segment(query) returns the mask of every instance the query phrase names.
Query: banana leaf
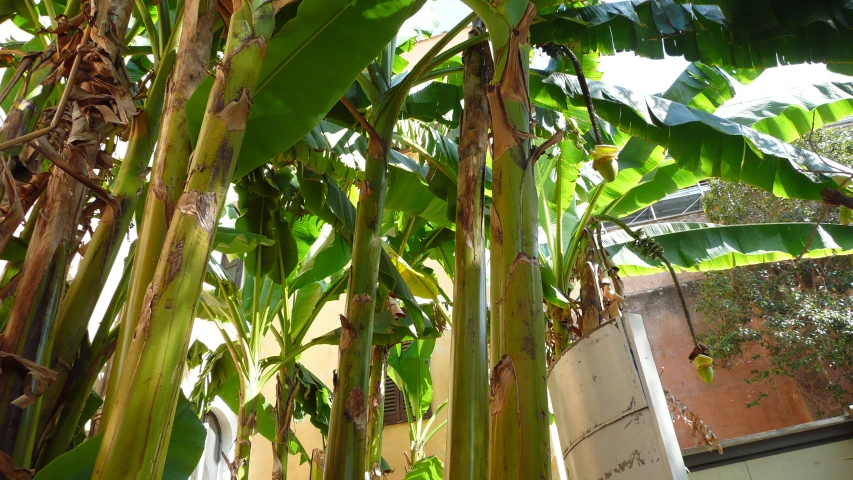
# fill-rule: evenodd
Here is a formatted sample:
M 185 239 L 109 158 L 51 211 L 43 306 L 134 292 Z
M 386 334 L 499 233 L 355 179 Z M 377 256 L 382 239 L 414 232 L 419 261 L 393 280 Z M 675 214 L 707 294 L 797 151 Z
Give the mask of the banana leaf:
M 163 480 L 186 480 L 196 468 L 205 446 L 206 430 L 192 409 L 192 404 L 181 394 L 178 399 L 178 403 L 162 476 Z M 36 473 L 32 480 L 90 480 L 103 435 L 98 434 L 81 445 L 58 457 Z
M 418 11 L 426 0 L 401 0 L 393 2 L 382 2 L 375 0 L 303 0 L 299 5 L 295 17 L 288 21 L 266 46 L 266 53 L 246 130 L 234 178 L 239 178 L 283 152 L 308 133 L 338 101 L 355 79 L 395 36 L 403 22 Z M 187 105 L 188 123 L 194 136 L 198 133 L 213 80 L 208 77 L 197 89 Z M 317 69 L 319 63 L 327 67 Z
M 824 188 L 835 188 L 838 184 L 830 176 L 815 172 L 835 171 L 841 174 L 853 173 L 850 169 L 812 153 L 792 146 L 776 138 L 730 121 L 659 97 L 638 94 L 626 89 L 599 82 L 589 82 L 590 91 L 599 116 L 631 135 L 647 141 L 646 148 L 656 145 L 664 147 L 680 168 L 697 178 L 718 177 L 730 182 L 743 182 L 763 189 L 781 197 L 821 200 L 820 191 Z M 531 92 L 536 101 L 557 109 L 569 103 L 578 104 L 583 101 L 576 77 L 562 74 L 552 74 L 540 82 L 531 77 Z M 610 215 L 626 215 L 631 212 L 620 209 L 618 214 L 608 204 L 603 204 L 598 211 L 610 211 Z M 660 177 L 660 172 L 652 172 L 654 178 Z
M 774 93 L 772 98 L 761 98 L 724 106 L 716 111 L 715 115 L 736 122 L 785 141 L 790 142 L 826 124 L 838 121 L 853 114 L 853 82 L 827 82 L 822 84 L 809 85 Z
M 638 227 L 663 247 L 665 256 L 677 271 L 697 272 L 728 269 L 741 266 L 795 259 L 804 250 L 803 258 L 819 258 L 853 253 L 853 228 L 834 224 L 789 223 L 754 224 L 723 226 L 705 223 L 663 223 Z M 620 229 L 609 233 L 602 238 L 605 247 L 623 276 L 645 275 L 665 271 L 662 261 L 649 259 L 640 254 L 635 247 L 633 238 Z
M 826 63 L 830 69 L 843 73 L 851 71 L 853 32 L 853 4 L 843 0 L 812 2 L 729 0 L 701 1 L 693 4 L 671 0 L 633 0 L 578 7 L 568 7 L 543 14 L 530 30 L 532 43 L 553 42 L 570 46 L 579 53 L 596 52 L 606 55 L 629 51 L 646 58 L 662 59 L 666 56 L 683 56 L 688 61 L 750 69 L 802 63 Z

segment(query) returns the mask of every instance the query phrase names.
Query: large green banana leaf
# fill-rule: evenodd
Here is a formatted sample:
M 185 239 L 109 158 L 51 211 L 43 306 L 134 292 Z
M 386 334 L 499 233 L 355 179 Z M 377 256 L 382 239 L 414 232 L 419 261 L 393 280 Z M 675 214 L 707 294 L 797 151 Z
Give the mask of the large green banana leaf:
M 676 193 L 680 189 L 696 185 L 699 181 L 709 178 L 705 175 L 696 173 L 681 168 L 674 160 L 670 159 L 663 162 L 655 169 L 638 182 L 633 188 L 629 188 L 611 204 L 600 203 L 595 212 L 600 213 L 605 213 L 612 216 L 619 217 L 627 216 L 659 201 L 667 195 Z
M 715 115 L 728 119 L 785 141 L 790 142 L 826 124 L 840 120 L 853 114 L 853 82 L 827 82 L 822 84 L 809 85 L 774 93 L 772 98 L 762 98 L 725 106 L 717 110 Z
M 311 131 L 349 88 L 353 81 L 395 36 L 403 22 L 419 10 L 425 0 L 397 0 L 392 2 L 373 0 L 303 0 L 299 5 L 295 17 L 287 22 L 268 44 L 258 87 L 255 93 L 235 176 L 238 178 L 281 153 Z M 188 120 L 192 131 L 198 131 L 213 81 L 209 77 L 198 88 L 187 106 Z
M 819 2 L 732 0 L 701 1 L 693 4 L 671 0 L 632 0 L 581 7 L 570 7 L 544 14 L 531 28 L 531 39 L 534 43 L 553 42 L 568 45 L 579 52 L 597 52 L 607 55 L 630 50 L 641 56 L 656 59 L 672 56 L 683 56 L 690 61 L 701 61 L 708 65 L 722 65 L 743 68 L 762 68 L 801 63 L 826 63 L 832 69 L 843 72 L 853 70 L 853 26 L 853 4 L 847 0 L 831 0 Z
M 818 226 L 808 223 L 781 223 L 720 226 L 704 223 L 663 223 L 638 227 L 664 248 L 664 255 L 677 271 L 705 271 L 729 269 L 734 267 L 794 259 L 808 246 L 802 258 L 818 258 L 837 255 L 850 255 L 853 251 L 853 226 L 846 227 L 834 224 L 826 224 Z M 641 255 L 634 246 L 633 238 L 623 231 L 619 230 L 606 234 L 602 240 L 613 261 L 620 269 L 621 275 L 632 276 L 644 275 L 665 271 L 665 266 L 658 260 L 651 260 Z
M 853 171 L 810 152 L 792 146 L 778 139 L 725 119 L 659 97 L 638 94 L 626 89 L 598 82 L 589 82 L 590 91 L 598 114 L 605 120 L 636 137 L 665 148 L 681 168 L 698 177 L 719 177 L 726 181 L 747 183 L 783 197 L 819 200 L 821 188 L 837 188 L 836 182 L 828 175 L 806 172 L 809 170 L 819 172 L 830 170 L 846 173 Z M 531 78 L 531 92 L 536 101 L 557 109 L 568 103 L 583 103 L 579 85 L 575 77 L 556 73 L 539 82 Z
M 431 374 L 429 368 L 429 361 L 435 346 L 435 339 L 428 339 L 424 340 L 415 340 L 404 349 L 400 343 L 391 347 L 387 361 L 388 369 L 388 375 L 406 396 L 407 410 L 413 418 L 421 419 L 431 406 L 433 395 L 433 387 Z
M 725 102 L 733 98 L 735 94 L 735 88 L 729 78 L 736 77 L 741 83 L 748 83 L 757 77 L 760 71 L 754 70 L 745 70 L 736 72 L 718 67 L 712 67 L 696 62 L 688 65 L 682 73 L 662 95 L 662 98 L 683 104 L 708 113 L 712 113 Z M 598 204 L 604 206 L 614 205 L 646 175 L 658 168 L 665 159 L 664 149 L 639 137 L 631 137 L 621 150 L 618 159 L 619 171 L 615 180 L 604 185 Z
M 305 207 L 315 215 L 320 216 L 327 223 L 331 224 L 338 233 L 347 237 L 351 237 L 355 223 L 356 208 L 341 190 L 334 181 L 325 176 L 300 176 L 300 191 L 305 199 Z M 383 248 L 380 252 L 379 267 L 379 279 L 397 299 L 403 300 L 419 335 L 435 333 L 435 328 L 403 278 L 386 251 Z M 410 174 L 400 169 L 390 169 L 393 172 Z
M 342 160 L 346 167 L 355 170 L 362 171 L 366 161 L 365 157 L 368 143 L 366 136 L 352 130 L 334 124 L 323 119 L 303 138 L 304 144 L 317 151 L 327 152 L 333 156 Z M 401 169 L 416 173 L 422 177 L 426 177 L 428 169 L 409 157 L 397 151 L 392 149 L 389 158 L 389 165 Z M 318 173 L 325 173 L 328 168 L 318 168 L 317 162 L 311 158 L 307 159 L 299 158 L 302 163 Z M 335 174 L 339 173 L 335 168 Z

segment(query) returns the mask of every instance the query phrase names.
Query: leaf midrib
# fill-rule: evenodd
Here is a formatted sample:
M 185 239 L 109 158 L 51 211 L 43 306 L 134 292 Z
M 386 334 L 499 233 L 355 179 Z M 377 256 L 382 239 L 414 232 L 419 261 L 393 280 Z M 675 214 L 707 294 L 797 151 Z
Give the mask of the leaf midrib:
M 323 33 L 340 16 L 355 3 L 349 3 L 341 9 L 324 24 L 323 24 L 321 28 L 316 30 L 314 34 L 307 38 L 290 56 L 286 57 L 279 67 L 272 72 L 267 79 L 259 84 L 256 90 L 256 93 L 261 92 L 267 84 L 271 82 L 289 63 L 317 37 Z M 298 18 L 298 14 L 294 20 L 295 22 Z

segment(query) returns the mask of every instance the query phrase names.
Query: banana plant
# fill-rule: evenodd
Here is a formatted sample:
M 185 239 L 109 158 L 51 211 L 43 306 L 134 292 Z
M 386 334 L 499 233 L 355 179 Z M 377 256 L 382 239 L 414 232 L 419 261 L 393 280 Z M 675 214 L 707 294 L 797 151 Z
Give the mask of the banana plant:
M 233 396 L 228 403 L 234 408 L 238 424 L 235 454 L 230 466 L 235 477 L 241 479 L 248 478 L 252 436 L 258 432 L 261 416 L 273 417 L 274 434 L 270 440 L 276 453 L 277 472 L 285 477 L 288 454 L 300 451 L 291 447 L 298 444 L 290 429 L 297 394 L 305 382 L 301 368 L 295 361 L 297 354 L 320 342 L 310 342 L 289 356 L 264 356 L 261 350 L 262 340 L 268 335 L 274 336 L 283 352 L 287 351 L 283 338 L 291 335 L 286 329 L 288 318 L 302 317 L 314 307 L 313 302 L 305 302 L 303 292 L 298 293 L 291 309 L 281 297 L 283 291 L 268 277 L 257 280 L 251 276 L 246 277 L 247 286 L 240 291 L 219 264 L 211 262 L 209 279 L 216 285 L 213 291 L 203 292 L 200 304 L 204 313 L 202 317 L 213 321 L 222 336 L 227 354 L 233 363 L 238 381 Z M 261 388 L 274 377 L 278 382 L 274 410 L 261 393 Z M 195 395 L 199 399 L 218 394 L 224 398 L 230 397 L 225 391 L 213 389 L 206 395 Z
M 241 379 L 238 391 L 238 442 L 234 460 L 234 469 L 240 478 L 247 476 L 253 420 L 258 414 L 260 389 L 274 376 L 277 382 L 275 448 L 276 454 L 275 471 L 284 478 L 290 447 L 290 426 L 299 389 L 305 382 L 296 363 L 297 356 L 312 346 L 326 341 L 324 337 L 303 343 L 305 336 L 323 304 L 339 293 L 339 270 L 349 262 L 349 248 L 332 232 L 327 230 L 326 238 L 321 238 L 323 224 L 314 216 L 296 217 L 288 212 L 290 199 L 299 196 L 295 177 L 288 167 L 277 169 L 263 167 L 252 172 L 241 179 L 236 188 L 239 198 L 236 207 L 239 215 L 234 226 L 240 231 L 256 232 L 270 240 L 268 245 L 260 244 L 242 256 L 247 273 L 244 286 L 240 291 L 221 269 L 215 267 L 212 277 L 216 293 L 202 292 L 201 304 L 207 316 L 216 322 Z M 262 341 L 266 335 L 275 336 L 281 354 L 271 357 L 263 357 L 261 350 Z M 223 327 L 228 324 L 236 331 L 236 341 L 231 339 Z M 328 276 L 333 278 L 325 293 L 321 284 Z M 313 246 L 317 250 L 309 255 Z
M 378 78 L 374 85 L 381 95 L 371 112 L 372 121 L 368 121 L 351 103 L 345 100 L 346 107 L 368 134 L 369 139 L 364 176 L 359 185 L 359 199 L 353 231 L 353 259 L 348 290 L 347 313 L 342 317 L 342 332 L 340 342 L 339 383 L 333 406 L 329 445 L 327 449 L 325 479 L 361 479 L 368 468 L 364 465 L 367 440 L 364 427 L 368 409 L 366 403 L 370 372 L 370 351 L 373 341 L 375 311 L 383 305 L 377 296 L 377 282 L 385 254 L 381 238 L 387 188 L 387 166 L 391 153 L 391 142 L 397 117 L 412 87 L 420 77 L 429 71 L 430 64 L 453 37 L 469 24 L 472 18 L 466 18 L 440 39 L 400 82 L 394 82 L 391 76 L 392 69 L 389 58 L 373 66 Z M 431 325 L 418 325 L 419 334 L 430 333 Z
M 567 299 L 583 242 L 589 243 L 582 230 L 590 218 L 621 217 L 649 205 L 680 188 L 693 185 L 710 176 L 731 177 L 731 167 L 713 165 L 714 159 L 727 158 L 724 150 L 714 156 L 704 145 L 702 162 L 695 156 L 696 148 L 676 144 L 679 130 L 686 124 L 674 121 L 671 140 L 659 141 L 654 134 L 645 134 L 644 139 L 615 132 L 610 142 L 622 144 L 615 166 L 618 172 L 612 180 L 603 182 L 585 163 L 585 151 L 593 149 L 573 132 L 574 148 L 563 140 L 550 158 L 537 165 L 537 177 L 546 198 L 540 200 L 540 218 L 547 240 L 542 253 L 546 297 L 552 328 L 549 345 L 555 354 L 559 354 L 570 337 L 564 324 L 581 315 Z M 837 185 L 829 178 L 832 171 L 843 175 L 847 170 L 840 166 L 802 151 L 793 151 L 789 145 L 727 120 L 710 115 L 733 94 L 734 89 L 721 68 L 692 63 L 664 94 L 648 103 L 675 110 L 683 108 L 710 130 L 694 137 L 701 144 L 746 142 L 747 146 L 756 145 L 760 156 L 752 160 L 749 155 L 744 156 L 739 180 L 756 184 L 779 195 L 820 198 L 820 190 Z M 760 113 L 761 105 L 753 106 L 753 116 L 732 116 L 752 125 L 761 125 L 765 131 L 783 132 L 786 140 L 809 131 L 788 120 L 793 112 L 824 112 L 827 118 L 839 118 L 847 108 L 851 99 L 842 84 L 803 89 L 805 94 L 791 99 L 790 103 Z M 532 93 L 537 103 L 562 111 L 568 119 L 567 124 L 578 125 L 571 121 L 578 116 L 571 103 L 555 99 L 551 84 L 569 78 L 561 73 L 531 74 Z M 600 92 L 609 88 L 598 82 L 590 82 L 591 100 L 603 119 L 615 119 L 612 103 L 601 101 Z M 752 176 L 751 169 L 760 166 L 767 169 L 774 162 L 778 175 L 768 183 L 765 177 Z M 581 102 L 581 86 L 572 76 L 574 105 Z M 820 99 L 806 94 L 815 90 L 835 92 Z M 621 265 L 623 257 L 615 262 L 617 267 L 631 270 L 631 266 Z M 641 114 L 648 107 L 632 102 Z M 668 118 L 662 113 L 650 113 L 657 118 Z M 559 49 L 548 49 L 552 54 L 561 55 Z M 719 136 L 742 134 L 744 138 Z M 635 122 L 629 133 L 639 130 Z M 634 94 L 623 91 L 620 98 Z M 745 76 L 740 80 L 747 81 L 755 77 Z M 803 181 L 787 179 L 799 176 Z M 569 236 L 572 243 L 562 243 Z M 820 173 L 808 174 L 809 169 Z
M 429 368 L 429 361 L 435 346 L 435 340 L 430 339 L 412 341 L 405 349 L 402 344 L 392 346 L 388 355 L 388 375 L 403 394 L 409 428 L 410 448 L 405 455 L 407 459 L 407 479 L 411 473 L 421 469 L 427 458 L 425 451 L 426 444 L 448 421 L 444 420 L 433 428 L 433 422 L 449 402 L 445 401 L 438 406 L 430 419 L 424 422 L 424 417 L 430 408 L 433 401 L 432 377 Z M 428 477 L 437 479 L 442 477 Z

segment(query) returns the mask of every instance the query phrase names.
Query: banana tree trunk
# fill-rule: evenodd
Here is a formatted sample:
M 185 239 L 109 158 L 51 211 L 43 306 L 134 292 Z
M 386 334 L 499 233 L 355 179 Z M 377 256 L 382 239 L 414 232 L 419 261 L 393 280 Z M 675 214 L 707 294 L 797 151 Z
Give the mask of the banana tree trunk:
M 189 159 L 192 152 L 192 144 L 186 125 L 185 106 L 191 95 L 205 77 L 207 63 L 210 58 L 214 23 L 216 19 L 216 2 L 201 2 L 197 0 L 187 0 L 184 5 L 184 17 L 179 46 L 173 72 L 166 71 L 168 78 L 167 95 L 149 189 L 145 202 L 142 225 L 138 226 L 139 232 L 133 266 L 133 274 L 119 328 L 119 339 L 114 356 L 107 389 L 107 398 L 114 396 L 122 369 L 142 307 L 145 293 L 154 276 L 154 272 L 164 243 L 169 223 L 186 181 Z M 111 405 L 109 401 L 104 407 L 102 420 L 105 424 L 111 413 Z
M 384 389 L 385 367 L 388 355 L 388 346 L 378 345 L 373 347 L 369 392 L 367 435 L 368 439 L 366 463 L 369 471 L 369 479 L 374 480 L 380 480 L 382 476 L 382 435 L 384 424 Z
M 57 302 L 64 282 L 53 282 L 53 277 L 65 278 L 67 271 L 67 261 L 60 265 L 53 264 L 56 257 L 67 258 L 76 236 L 78 220 L 80 215 L 86 188 L 65 172 L 54 171 L 43 200 L 30 245 L 20 273 L 15 297 L 3 334 L 0 350 L 34 360 L 34 350 L 26 348 L 28 332 L 46 334 L 50 332 L 29 332 L 38 324 L 53 325 L 57 314 L 57 308 L 46 308 L 45 299 L 50 298 Z M 23 384 L 10 372 L 3 377 L 4 385 L 0 402 L 3 412 L 3 431 L 13 433 L 15 445 L 29 442 L 29 435 L 36 435 L 34 424 L 31 432 L 19 432 L 18 428 L 21 412 L 18 407 L 10 405 L 10 401 L 19 395 Z M 78 172 L 87 174 L 86 159 L 67 148 L 65 153 Z M 10 452 L 14 447 L 4 442 L 2 449 Z M 51 358 L 49 354 L 44 358 Z
M 365 475 L 367 402 L 374 317 L 380 253 L 382 248 L 380 233 L 386 190 L 386 168 L 392 134 L 398 108 L 386 108 L 379 111 L 374 127 L 378 136 L 370 136 L 364 179 L 359 186 L 360 191 L 352 251 L 352 265 L 349 282 L 346 315 L 341 317 L 342 331 L 339 349 L 340 353 L 338 377 L 330 419 L 329 440 L 325 462 L 324 478 L 328 480 L 362 480 Z
M 113 295 L 89 348 L 82 350 L 80 356 L 75 361 L 68 377 L 69 383 L 63 396 L 63 402 L 59 410 L 49 418 L 53 433 L 45 442 L 38 458 L 37 470 L 67 451 L 68 447 L 77 431 L 81 414 L 97 379 L 105 364 L 112 354 L 115 346 L 115 339 L 110 333 L 112 324 L 124 302 L 131 271 L 130 266 L 126 265 L 121 279 Z M 94 422 L 90 434 L 95 431 Z M 130 256 L 135 252 L 132 248 Z
M 57 309 L 44 310 L 43 298 L 60 299 L 64 283 L 50 281 L 54 275 L 64 279 L 67 271 L 67 260 L 61 265 L 51 265 L 56 258 L 72 259 L 77 243 L 77 227 L 86 196 L 86 188 L 67 172 L 53 167 L 24 263 L 15 298 L 4 332 L 0 350 L 31 358 L 35 351 L 25 349 L 26 333 L 38 320 L 44 325 L 53 325 L 57 317 Z M 96 164 L 100 145 L 109 122 L 98 113 L 82 108 L 75 99 L 66 104 L 71 121 L 65 130 L 70 135 L 58 141 L 62 160 L 80 176 L 87 177 Z M 105 61 L 114 62 L 121 46 L 109 32 L 126 30 L 130 14 L 130 0 L 117 0 L 101 7 L 81 38 L 74 38 L 82 45 L 88 44 L 89 38 L 98 47 L 96 55 L 106 52 Z M 110 73 L 90 70 L 89 64 L 76 57 L 74 63 L 99 81 L 121 88 L 127 85 L 124 65 Z M 21 414 L 12 407 L 6 407 L 3 417 L 2 426 L 6 432 L 18 432 L 18 426 L 13 418 Z M 22 432 L 15 441 L 17 446 L 28 443 L 30 435 L 38 435 L 34 424 L 28 433 Z M 16 395 L 17 388 L 3 388 L 3 395 Z M 16 379 L 6 375 L 4 386 L 9 387 Z M 54 359 L 53 351 L 47 351 L 43 358 Z M 9 405 L 4 396 L 0 401 L 3 406 Z M 43 93 L 39 97 L 39 103 L 47 100 Z M 16 451 L 25 451 L 26 447 L 15 446 Z M 8 451 L 9 445 L 4 443 L 1 448 Z M 49 349 L 53 346 L 49 342 L 43 345 Z M 83 50 L 76 55 L 85 55 Z M 39 419 L 37 414 L 30 418 Z M 40 332 L 45 335 L 51 332 Z
M 322 480 L 323 476 L 323 472 L 325 467 L 325 455 L 324 451 L 318 449 L 314 449 L 312 453 L 312 457 L 310 463 L 310 469 L 309 480 Z
M 33 360 L 40 365 L 49 364 L 55 335 L 54 324 L 65 279 L 68 252 L 64 246 L 59 246 L 56 250 L 52 259 L 52 263 L 44 280 L 40 298 L 40 304 L 33 312 L 33 316 L 29 319 L 27 341 L 24 347 L 24 355 L 29 356 L 30 351 L 34 350 Z M 40 418 L 42 396 L 34 398 L 34 403 L 20 412 L 20 422 L 17 428 L 18 433 L 13 452 L 13 459 L 17 467 L 28 468 L 32 465 L 34 448 L 39 435 L 38 425 Z M 24 387 L 35 391 L 35 379 L 25 378 L 24 382 L 30 384 Z
M 16 287 L 10 284 L 13 282 L 17 283 L 19 279 L 15 279 L 23 267 L 23 260 L 16 262 L 8 262 L 4 270 L 0 284 L 4 288 L 8 288 L 12 290 L 2 300 L 0 307 L 0 331 L 4 328 L 14 301 Z M 38 201 L 32 208 L 32 212 L 26 221 L 23 229 L 19 237 L 20 240 L 29 243 L 31 239 L 38 218 L 41 205 L 41 201 Z M 0 405 L 0 412 L 2 412 L 2 405 Z M 0 414 L 1 419 L 3 414 Z
M 486 478 L 488 470 L 488 401 L 488 374 L 489 368 L 486 314 L 483 215 L 485 163 L 488 147 L 489 107 L 486 95 L 486 85 L 489 80 L 491 61 L 488 44 L 482 43 L 467 49 L 463 54 L 464 74 L 463 79 L 465 108 L 460 128 L 458 189 L 457 198 L 454 298 L 451 358 L 451 380 L 447 436 L 448 452 L 446 471 L 449 478 L 474 480 Z M 469 36 L 474 36 L 479 32 L 473 29 Z
M 276 395 L 276 423 L 275 438 L 273 446 L 274 457 L 273 464 L 272 480 L 286 480 L 289 454 L 289 440 L 295 404 L 295 396 L 299 388 L 299 384 L 296 378 L 295 365 L 291 363 L 281 369 L 278 373 Z
M 251 440 L 256 430 L 256 413 L 254 407 L 256 400 L 252 400 L 247 405 L 243 400 L 243 395 L 241 392 L 237 418 L 237 431 L 234 458 L 232 465 L 232 480 L 248 480 L 251 455 Z
M 152 88 L 144 109 L 134 118 L 127 152 L 123 160 L 111 193 L 120 207 L 117 211 L 110 208 L 105 208 L 98 225 L 79 264 L 78 271 L 70 285 L 61 307 L 57 324 L 60 331 L 56 354 L 61 361 L 71 364 L 83 339 L 91 317 L 111 270 L 134 214 L 138 199 L 141 194 L 149 161 L 155 140 L 152 136 L 152 127 L 156 131 L 162 107 L 163 88 Z M 166 79 L 172 67 L 161 62 L 155 84 Z M 54 386 L 54 390 L 61 390 L 65 379 L 60 377 Z
M 273 6 L 270 2 L 252 4 L 245 2 L 232 15 L 223 59 L 219 64 L 184 191 L 176 205 L 153 280 L 149 288 L 122 370 L 111 409 L 124 415 L 112 414 L 104 427 L 104 435 L 93 472 L 92 479 L 160 479 L 162 473 L 178 396 L 189 337 L 216 226 L 235 167 L 244 136 L 253 93 L 257 85 L 266 44 L 274 26 Z
M 538 203 L 528 137 L 531 111 L 527 83 L 529 57 L 528 32 L 536 8 L 525 2 L 511 2 L 505 9 L 518 18 L 507 31 L 497 31 L 485 16 L 494 39 L 507 38 L 496 43 L 496 77 L 488 94 L 493 135 L 493 193 L 490 220 L 492 303 L 491 331 L 493 359 L 497 359 L 492 376 L 491 397 L 490 479 L 549 479 L 551 475 L 549 421 L 546 384 L 545 325 L 539 262 L 537 258 L 538 240 Z
M 121 207 L 118 211 L 105 207 L 98 226 L 95 231 L 60 307 L 57 322 L 58 333 L 55 354 L 57 361 L 72 366 L 85 336 L 90 319 L 110 272 L 133 215 L 137 197 L 142 186 L 152 146 L 148 116 L 143 110 L 133 120 L 129 145 L 112 193 Z M 65 369 L 59 369 L 57 378 L 46 396 L 44 408 L 52 412 L 67 380 L 69 371 Z
M 365 474 L 367 401 L 365 392 L 369 385 L 372 338 L 380 253 L 382 248 L 380 233 L 385 197 L 387 191 L 386 171 L 396 118 L 410 89 L 425 72 L 429 64 L 439 53 L 472 19 L 470 15 L 438 40 L 402 81 L 385 93 L 379 103 L 373 126 L 367 125 L 363 118 L 359 117 L 369 134 L 369 140 L 364 179 L 360 184 L 355 229 L 353 235 L 352 264 L 348 286 L 346 316 L 341 315 L 342 328 L 338 376 L 330 419 L 329 440 L 325 461 L 324 477 L 328 480 L 362 480 Z

